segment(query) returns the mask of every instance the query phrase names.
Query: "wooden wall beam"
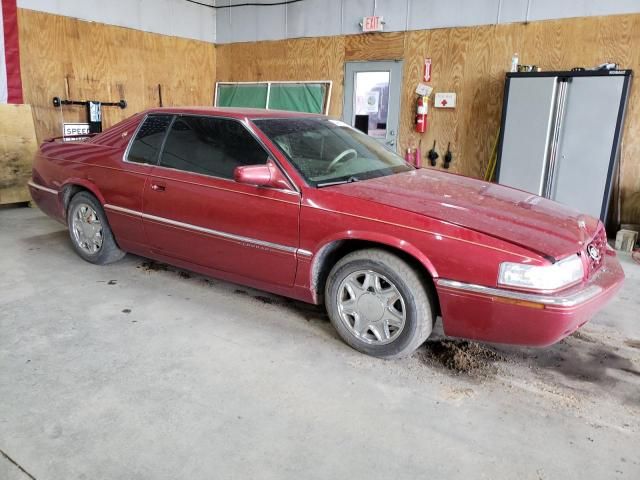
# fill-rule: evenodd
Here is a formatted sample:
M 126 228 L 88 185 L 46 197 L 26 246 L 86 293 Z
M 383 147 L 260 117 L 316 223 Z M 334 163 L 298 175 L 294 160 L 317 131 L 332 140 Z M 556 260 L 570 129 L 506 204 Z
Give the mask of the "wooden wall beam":
M 344 37 L 345 41 L 344 57 L 345 61 L 360 61 L 391 60 L 402 59 L 404 55 L 404 50 L 405 32 L 392 32 L 390 33 L 385 33 L 354 35 L 349 35 Z

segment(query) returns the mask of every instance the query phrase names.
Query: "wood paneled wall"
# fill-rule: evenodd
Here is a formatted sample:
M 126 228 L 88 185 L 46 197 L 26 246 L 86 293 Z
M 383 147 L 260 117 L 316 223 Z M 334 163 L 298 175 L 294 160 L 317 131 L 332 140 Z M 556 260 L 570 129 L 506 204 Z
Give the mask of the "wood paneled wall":
M 342 111 L 344 61 L 400 59 L 404 61 L 403 88 L 399 145 L 403 152 L 409 145 L 420 146 L 424 155 L 435 139 L 442 158 L 449 141 L 454 155 L 451 171 L 482 178 L 497 135 L 501 112 L 504 78 L 514 52 L 519 52 L 521 63 L 538 65 L 547 70 L 569 69 L 575 66 L 592 66 L 611 60 L 640 74 L 640 15 L 618 15 L 515 24 L 362 35 L 344 36 L 221 45 L 217 47 L 217 81 L 291 80 L 333 80 L 330 115 L 340 116 Z M 640 223 L 640 206 L 634 204 L 633 193 L 640 191 L 640 85 L 638 79 L 633 83 L 623 139 L 621 174 L 622 221 Z M 423 57 L 431 57 L 433 61 L 432 85 L 436 91 L 454 91 L 459 96 L 456 110 L 430 109 L 428 132 L 422 136 L 413 132 L 414 90 L 421 76 Z
M 344 37 L 322 37 L 310 39 L 295 39 L 283 41 L 277 41 L 218 45 L 216 49 L 217 65 L 216 81 L 301 80 L 329 80 L 333 82 L 329 114 L 333 116 L 340 116 L 342 111 L 344 55 Z
M 86 121 L 85 107 L 71 107 L 54 108 L 51 101 L 54 96 L 82 100 L 117 101 L 123 98 L 129 103 L 125 110 L 114 107 L 103 107 L 103 126 L 107 127 L 146 108 L 159 106 L 158 84 L 161 85 L 163 104 L 167 106 L 180 105 L 211 105 L 214 91 L 216 54 L 214 44 L 171 37 L 23 9 L 19 9 L 18 14 L 22 77 L 25 103 L 30 103 L 33 109 L 38 140 L 61 135 L 61 121 Z
M 454 148 L 454 155 L 458 162 L 453 169 L 466 175 L 482 177 L 494 144 L 500 121 L 505 70 L 509 67 L 512 54 L 518 52 L 522 63 L 539 65 L 545 70 L 566 70 L 576 66 L 593 66 L 607 61 L 616 62 L 623 68 L 630 68 L 640 76 L 640 15 L 620 15 L 516 24 L 411 32 L 407 33 L 404 70 L 405 78 L 403 101 L 403 111 L 410 109 L 415 82 L 408 83 L 407 78 L 418 78 L 424 56 L 431 56 L 434 63 L 433 84 L 437 91 L 453 91 L 458 93 L 458 106 L 454 111 L 431 109 L 432 129 L 422 137 L 411 131 L 412 119 L 404 114 L 401 131 L 407 135 L 402 141 L 403 147 L 409 142 L 422 143 L 423 148 L 429 148 L 435 138 L 441 150 L 450 140 Z M 632 85 L 621 151 L 621 186 L 622 222 L 640 223 L 640 208 L 632 194 L 640 190 L 640 86 L 636 80 Z
M 424 155 L 436 139 L 441 158 L 449 141 L 454 155 L 451 171 L 478 177 L 482 176 L 495 141 L 500 119 L 504 78 L 514 52 L 519 52 L 522 63 L 539 65 L 546 70 L 568 69 L 575 66 L 589 66 L 612 60 L 640 75 L 640 15 L 621 15 L 502 25 L 300 39 L 219 45 L 170 37 L 20 9 L 19 14 L 21 61 L 25 101 L 33 106 L 38 140 L 61 133 L 61 121 L 79 121 L 85 118 L 82 107 L 54 108 L 51 103 L 52 96 L 113 101 L 125 98 L 130 106 L 125 110 L 109 107 L 103 110 L 105 127 L 139 111 L 159 104 L 157 84 L 161 84 L 164 105 L 211 105 L 215 81 L 298 80 L 333 80 L 330 115 L 340 116 L 342 112 L 345 61 L 386 60 L 404 60 L 404 65 L 399 146 L 403 152 L 407 146 L 420 146 Z M 621 184 L 623 221 L 640 223 L 640 205 L 636 205 L 640 188 L 640 86 L 637 80 L 633 83 L 622 148 Z M 430 109 L 428 132 L 422 136 L 413 132 L 414 89 L 420 79 L 424 56 L 433 59 L 432 85 L 436 91 L 453 91 L 459 95 L 456 110 Z

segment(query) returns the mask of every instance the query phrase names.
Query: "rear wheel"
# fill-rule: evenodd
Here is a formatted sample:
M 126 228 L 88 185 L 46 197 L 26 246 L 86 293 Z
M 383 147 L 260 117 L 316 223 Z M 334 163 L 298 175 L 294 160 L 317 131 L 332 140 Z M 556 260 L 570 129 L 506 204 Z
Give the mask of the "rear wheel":
M 358 351 L 381 358 L 397 358 L 410 355 L 426 340 L 431 333 L 435 316 L 434 307 L 430 292 L 426 287 L 420 273 L 414 267 L 395 255 L 380 249 L 368 249 L 354 252 L 345 256 L 334 266 L 329 275 L 325 291 L 325 303 L 332 323 L 344 341 Z
M 68 208 L 67 219 L 68 227 L 72 244 L 76 252 L 85 260 L 91 263 L 102 265 L 114 262 L 124 257 L 125 252 L 119 249 L 115 241 L 103 209 L 97 199 L 88 192 L 80 192 L 73 196 Z

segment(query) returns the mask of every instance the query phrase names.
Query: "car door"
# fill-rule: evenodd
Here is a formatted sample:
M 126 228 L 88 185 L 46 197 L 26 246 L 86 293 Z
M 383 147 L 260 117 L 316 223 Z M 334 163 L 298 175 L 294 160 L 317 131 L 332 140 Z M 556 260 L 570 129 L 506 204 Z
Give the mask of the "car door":
M 141 215 L 144 189 L 151 167 L 157 163 L 160 148 L 174 115 L 149 115 L 124 126 L 124 131 L 116 131 L 117 138 L 109 143 L 117 148 L 104 147 L 99 157 L 87 164 L 87 178 L 99 187 L 105 201 L 104 207 L 111 227 L 121 247 L 127 251 L 142 252 L 146 251 L 146 242 Z M 132 136 L 133 138 L 123 156 L 122 149 Z M 118 169 L 104 167 L 118 164 Z M 104 159 L 107 154 L 110 158 Z M 112 134 L 105 132 L 107 136 Z
M 260 187 L 238 183 L 233 180 L 233 171 L 237 165 L 265 164 L 270 156 L 243 123 L 236 119 L 191 115 L 182 115 L 175 118 L 166 137 L 158 165 L 151 170 L 144 194 L 144 228 L 150 248 L 161 254 L 256 280 L 290 286 L 295 278 L 300 196 L 296 189 L 280 189 Z

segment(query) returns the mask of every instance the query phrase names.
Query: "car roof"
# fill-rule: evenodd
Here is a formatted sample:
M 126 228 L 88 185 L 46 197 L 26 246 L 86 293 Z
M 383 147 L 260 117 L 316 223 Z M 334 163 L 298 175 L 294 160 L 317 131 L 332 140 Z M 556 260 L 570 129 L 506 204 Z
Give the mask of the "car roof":
M 211 115 L 242 119 L 281 118 L 304 118 L 323 117 L 323 115 L 278 110 L 250 108 L 216 107 L 210 107 L 203 106 L 199 107 L 162 107 L 149 109 L 145 113 L 160 113 L 183 114 Z

